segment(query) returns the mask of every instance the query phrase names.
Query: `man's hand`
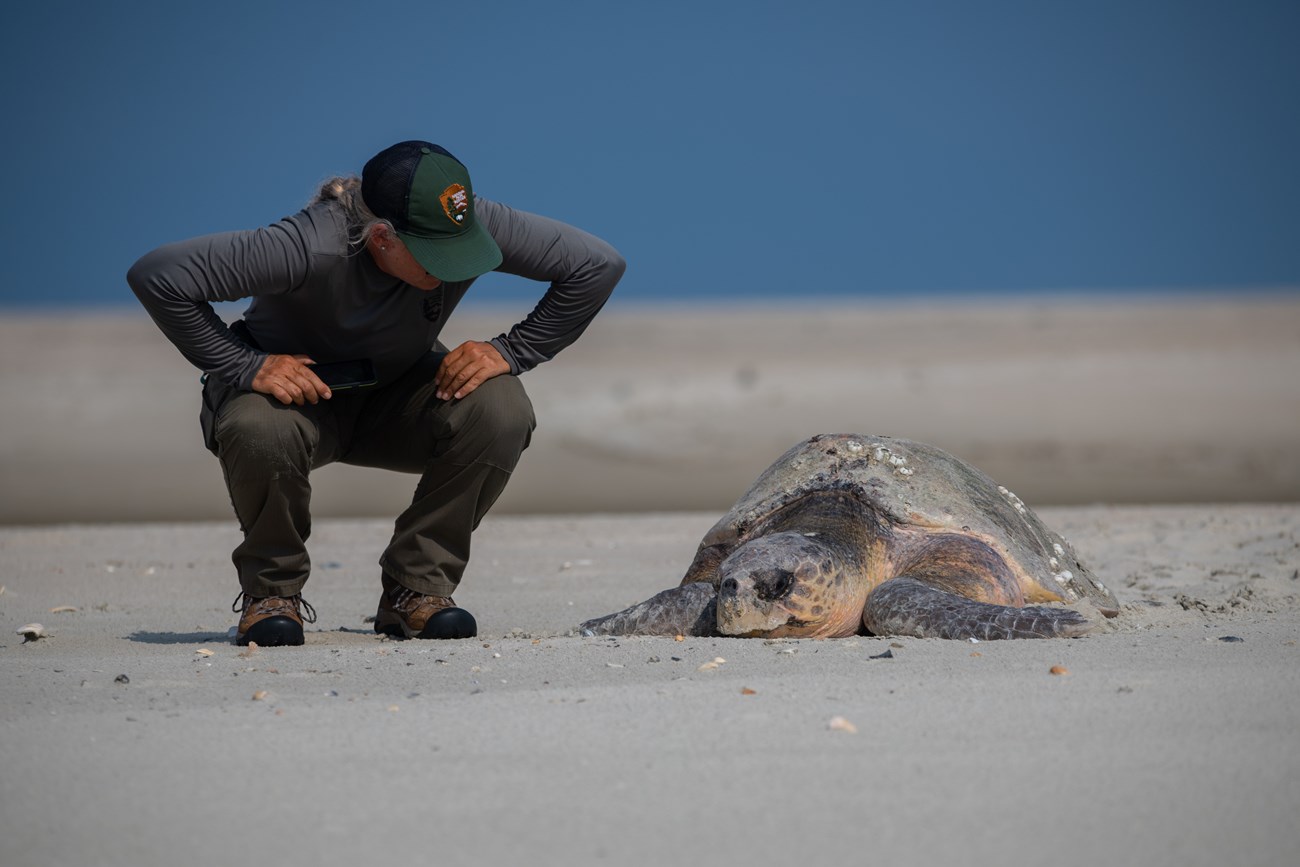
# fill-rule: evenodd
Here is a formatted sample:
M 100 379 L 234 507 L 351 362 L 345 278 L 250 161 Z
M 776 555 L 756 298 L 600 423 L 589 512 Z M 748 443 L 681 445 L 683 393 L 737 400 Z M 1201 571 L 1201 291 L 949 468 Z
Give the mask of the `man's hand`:
M 331 391 L 311 370 L 312 359 L 304 355 L 284 355 L 270 354 L 252 381 L 253 391 L 273 396 L 285 405 L 292 403 L 301 406 L 304 402 L 315 404 L 321 399 L 329 399 L 332 395 Z
M 468 340 L 450 352 L 443 360 L 435 376 L 436 397 L 443 400 L 463 398 L 488 379 L 511 372 L 509 364 L 491 343 Z

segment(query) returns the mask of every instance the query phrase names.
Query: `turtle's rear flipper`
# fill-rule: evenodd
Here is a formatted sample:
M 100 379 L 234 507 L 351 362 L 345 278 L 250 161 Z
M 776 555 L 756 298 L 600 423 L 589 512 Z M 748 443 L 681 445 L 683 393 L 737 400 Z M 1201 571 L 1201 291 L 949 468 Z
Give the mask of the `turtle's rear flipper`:
M 643 602 L 616 613 L 584 622 L 579 628 L 582 633 L 588 635 L 666 635 L 712 636 L 717 634 L 716 605 L 716 588 L 711 584 L 699 582 L 682 585 L 661 592 Z
M 984 603 L 940 589 L 911 578 L 900 577 L 883 582 L 869 594 L 864 610 L 863 621 L 867 630 L 876 635 L 904 635 L 936 638 L 993 640 L 998 639 L 1072 637 L 1084 634 L 1091 626 L 1078 612 L 1063 608 L 1033 607 L 1018 608 Z

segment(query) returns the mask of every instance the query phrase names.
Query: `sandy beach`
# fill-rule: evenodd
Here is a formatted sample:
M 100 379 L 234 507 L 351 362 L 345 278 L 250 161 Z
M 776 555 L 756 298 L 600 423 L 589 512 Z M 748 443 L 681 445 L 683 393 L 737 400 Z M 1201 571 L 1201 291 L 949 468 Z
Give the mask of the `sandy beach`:
M 11 528 L 0 532 L 5 579 L 0 640 L 0 861 L 6 864 L 118 864 L 227 863 L 252 847 L 262 859 L 344 865 L 375 856 L 484 864 L 852 862 L 1003 864 L 1050 858 L 1053 864 L 1284 865 L 1300 850 L 1300 579 L 1300 507 L 1235 505 L 1219 507 L 1068 507 L 1042 510 L 1118 589 L 1126 608 L 1096 634 L 1075 640 L 972 643 L 882 638 L 769 642 L 741 639 L 593 639 L 568 634 L 577 621 L 643 598 L 671 582 L 714 517 L 708 513 L 572 517 L 498 517 L 485 522 L 460 601 L 480 618 L 479 639 L 433 644 L 381 640 L 364 621 L 377 600 L 374 558 L 389 529 L 384 521 L 322 521 L 314 538 L 318 569 L 307 590 L 320 615 L 304 647 L 245 650 L 230 645 L 229 525 L 205 523 Z M 13 630 L 32 619 L 44 623 L 51 637 L 23 646 Z M 840 716 L 857 731 L 829 727 Z
M 319 474 L 308 598 L 320 613 L 303 647 L 248 650 L 230 644 L 234 527 L 216 463 L 197 438 L 197 376 L 141 315 L 1 317 L 0 540 L 0 864 L 214 864 L 251 858 L 340 865 L 377 857 L 454 863 L 619 864 L 875 861 L 982 864 L 1291 865 L 1300 838 L 1300 299 L 1273 298 L 923 304 L 783 310 L 606 311 L 579 344 L 525 379 L 539 416 L 538 434 L 506 496 L 475 537 L 475 553 L 457 601 L 478 616 L 480 637 L 460 642 L 395 642 L 373 634 L 378 555 L 414 479 L 332 466 Z M 676 583 L 703 533 L 766 464 L 797 439 L 822 431 L 877 433 L 933 441 L 987 471 L 1065 535 L 1124 605 L 1083 639 L 975 643 L 866 636 L 828 641 L 581 638 L 573 627 Z M 455 337 L 495 335 L 518 313 L 477 311 L 459 320 Z M 25 644 L 15 630 L 35 620 L 49 636 Z

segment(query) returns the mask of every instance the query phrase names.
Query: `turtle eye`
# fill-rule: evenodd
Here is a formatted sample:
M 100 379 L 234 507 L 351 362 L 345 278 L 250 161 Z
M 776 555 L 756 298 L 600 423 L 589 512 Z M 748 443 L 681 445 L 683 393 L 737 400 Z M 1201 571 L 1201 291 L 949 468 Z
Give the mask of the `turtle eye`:
M 795 581 L 795 572 L 783 569 L 770 569 L 752 573 L 756 597 L 764 601 L 770 601 L 784 597 L 788 594 Z

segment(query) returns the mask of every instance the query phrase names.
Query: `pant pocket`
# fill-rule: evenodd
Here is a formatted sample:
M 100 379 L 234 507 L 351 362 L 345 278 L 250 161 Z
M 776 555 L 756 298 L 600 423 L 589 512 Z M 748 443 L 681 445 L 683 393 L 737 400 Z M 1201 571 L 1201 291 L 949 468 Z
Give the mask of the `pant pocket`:
M 205 374 L 202 378 L 201 403 L 199 419 L 205 447 L 215 455 L 217 451 L 216 437 L 216 424 L 218 411 L 229 395 L 230 387 L 213 377 Z

